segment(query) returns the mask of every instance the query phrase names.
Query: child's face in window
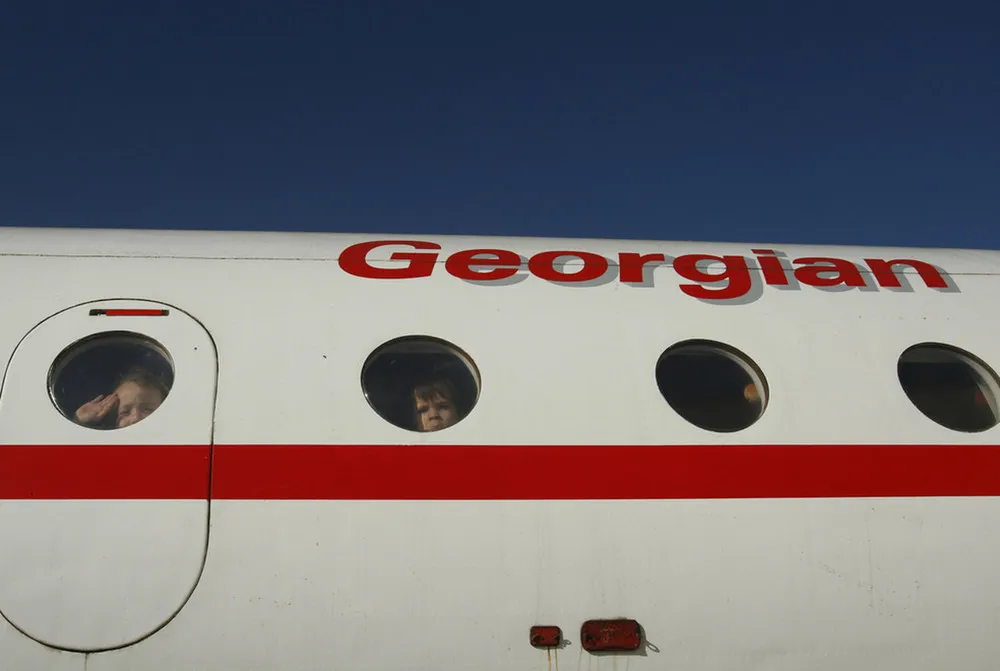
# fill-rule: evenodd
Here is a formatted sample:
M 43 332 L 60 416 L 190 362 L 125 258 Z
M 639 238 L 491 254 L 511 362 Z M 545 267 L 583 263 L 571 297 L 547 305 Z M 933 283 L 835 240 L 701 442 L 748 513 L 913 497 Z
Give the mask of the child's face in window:
M 418 420 L 418 427 L 420 431 L 434 431 L 446 428 L 454 424 L 458 419 L 454 404 L 448 397 L 439 390 L 433 389 L 424 394 L 416 394 L 416 409 Z
M 117 427 L 122 428 L 136 423 L 148 416 L 159 407 L 163 400 L 161 393 L 154 388 L 142 386 L 135 382 L 127 381 L 118 386 L 115 393 L 118 399 L 117 408 Z

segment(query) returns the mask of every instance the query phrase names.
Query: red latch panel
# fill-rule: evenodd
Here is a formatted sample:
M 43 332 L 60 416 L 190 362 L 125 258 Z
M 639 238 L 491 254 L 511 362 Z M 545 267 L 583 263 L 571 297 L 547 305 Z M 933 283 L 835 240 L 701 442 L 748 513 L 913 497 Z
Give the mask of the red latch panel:
M 581 642 L 583 648 L 589 652 L 610 651 L 633 651 L 639 649 L 641 636 L 640 627 L 637 621 L 626 619 L 616 620 L 591 620 L 584 623 L 581 629 Z
M 533 626 L 530 631 L 530 641 L 532 646 L 538 648 L 549 648 L 558 647 L 561 643 L 562 639 L 560 627 L 555 626 Z

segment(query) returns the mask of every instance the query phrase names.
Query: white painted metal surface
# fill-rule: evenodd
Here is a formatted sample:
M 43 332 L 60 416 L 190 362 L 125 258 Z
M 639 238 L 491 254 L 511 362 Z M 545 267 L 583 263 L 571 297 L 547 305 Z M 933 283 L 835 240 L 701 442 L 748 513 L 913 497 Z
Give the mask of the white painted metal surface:
M 995 309 L 1000 253 L 954 250 L 766 247 L 799 257 L 918 259 L 944 269 L 950 286 L 931 288 L 914 272 L 900 291 L 877 284 L 868 272 L 864 288 L 765 285 L 757 274 L 752 292 L 732 301 L 698 300 L 679 289 L 685 281 L 667 266 L 654 269 L 643 285 L 612 280 L 560 285 L 527 274 L 506 282 L 467 282 L 446 273 L 443 260 L 459 249 L 499 248 L 527 257 L 547 250 L 583 250 L 617 260 L 619 253 L 744 255 L 754 268 L 757 245 L 414 237 L 443 246 L 431 276 L 404 280 L 371 280 L 347 274 L 336 259 L 366 236 L 0 230 L 0 272 L 11 290 L 0 325 L 0 356 L 14 355 L 0 395 L 0 445 L 133 443 L 137 446 L 204 442 L 224 446 L 419 446 L 620 445 L 599 465 L 603 476 L 624 486 L 658 466 L 629 459 L 629 446 L 896 445 L 997 445 L 997 427 L 978 434 L 955 433 L 930 421 L 910 404 L 895 375 L 898 354 L 919 341 L 952 344 L 1000 367 Z M 205 501 L 0 500 L 0 656 L 6 668 L 105 671 L 239 668 L 248 670 L 379 669 L 645 669 L 809 671 L 993 670 L 1000 655 L 996 530 L 1000 511 L 996 496 L 634 499 L 546 500 L 572 488 L 573 463 L 540 464 L 553 489 L 530 500 L 279 500 L 221 497 L 211 502 L 211 529 L 204 569 Z M 55 412 L 33 370 L 79 335 L 67 324 L 65 338 L 53 331 L 24 367 L 19 362 L 27 333 L 52 314 L 111 295 L 174 305 L 202 323 L 218 348 L 218 395 L 212 375 L 180 376 L 165 405 L 128 431 L 93 432 L 72 425 Z M 463 422 L 435 434 L 409 433 L 382 420 L 365 401 L 358 375 L 367 355 L 387 340 L 410 334 L 432 335 L 458 345 L 474 359 L 483 379 L 479 403 Z M 744 431 L 718 435 L 688 424 L 665 403 L 654 380 L 654 364 L 666 347 L 693 337 L 727 342 L 750 356 L 767 377 L 770 400 L 762 419 Z M 636 618 L 644 627 L 645 644 L 637 654 L 594 656 L 579 647 L 582 621 L 617 616 Z M 531 648 L 527 630 L 535 624 L 560 625 L 569 643 L 555 652 Z M 99 648 L 129 643 L 169 619 L 169 624 L 134 645 L 90 655 L 57 651 L 18 633 L 11 623 L 53 646 Z M 101 533 L 83 533 L 80 519 L 102 521 Z M 216 483 L 229 476 L 217 450 Z M 174 358 L 184 357 L 185 345 L 168 345 Z M 328 473 L 329 479 L 361 477 L 356 472 Z M 200 358 L 191 368 L 208 372 L 211 362 Z
M 139 449 L 146 445 L 206 445 L 204 459 L 195 463 L 205 484 L 203 499 L 182 501 L 20 500 L 4 501 L 0 513 L 0 609 L 12 625 L 43 644 L 70 650 L 102 650 L 133 643 L 160 628 L 184 604 L 201 574 L 208 534 L 208 483 L 217 363 L 213 344 L 202 326 L 174 308 L 168 317 L 139 318 L 126 324 L 169 348 L 179 373 L 173 389 L 160 410 L 138 424 L 114 431 L 97 431 L 77 425 L 57 413 L 44 380 L 56 356 L 71 343 L 108 329 L 107 318 L 88 316 L 90 308 L 166 308 L 170 306 L 135 300 L 107 300 L 70 307 L 38 324 L 17 346 L 7 368 L 0 407 L 0 450 L 6 445 L 37 445 L 40 451 L 52 445 L 126 445 Z M 136 479 L 155 474 L 134 473 Z

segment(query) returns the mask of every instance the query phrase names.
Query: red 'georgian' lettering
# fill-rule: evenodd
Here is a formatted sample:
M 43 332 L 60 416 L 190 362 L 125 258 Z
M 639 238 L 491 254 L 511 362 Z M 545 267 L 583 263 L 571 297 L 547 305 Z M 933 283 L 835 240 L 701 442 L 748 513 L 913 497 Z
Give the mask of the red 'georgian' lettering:
M 642 283 L 644 280 L 644 274 L 645 264 L 653 262 L 659 263 L 663 263 L 667 260 L 664 254 L 651 254 L 643 255 L 636 253 L 619 253 L 619 263 L 620 281 L 623 283 Z
M 594 280 L 602 276 L 609 269 L 609 261 L 604 257 L 595 253 L 572 251 L 553 251 L 536 254 L 529 261 L 529 270 L 537 277 L 544 280 L 556 282 L 584 282 Z M 570 273 L 565 273 L 555 268 L 554 263 L 558 257 L 574 256 L 584 261 L 584 265 L 580 270 Z
M 395 252 L 388 258 L 394 261 L 410 261 L 407 266 L 400 268 L 380 268 L 370 265 L 367 260 L 367 255 L 376 248 L 395 245 L 407 245 L 419 250 L 441 250 L 440 244 L 418 241 L 391 240 L 389 241 L 374 241 L 355 244 L 345 249 L 340 255 L 338 261 L 340 266 L 345 272 L 358 277 L 373 279 L 405 279 L 423 277 L 428 277 L 432 274 L 438 255 L 433 253 Z
M 893 266 L 900 265 L 908 265 L 915 269 L 929 288 L 947 288 L 948 284 L 939 271 L 931 264 L 917 260 L 899 259 L 888 261 L 877 259 L 864 259 L 871 269 L 878 284 L 883 287 L 901 287 L 901 283 L 893 271 Z
M 788 286 L 789 282 L 783 266 L 775 251 L 766 249 L 751 249 L 752 253 L 756 254 L 766 284 L 774 286 Z
M 521 257 L 512 251 L 499 249 L 475 249 L 453 253 L 446 261 L 445 268 L 448 273 L 460 279 L 474 281 L 496 281 L 510 278 L 516 274 L 521 264 Z M 491 255 L 494 259 L 479 259 L 475 257 Z M 486 270 L 473 270 L 474 267 L 493 268 Z
M 745 257 L 732 255 L 722 256 L 691 254 L 677 257 L 673 264 L 675 271 L 682 277 L 699 284 L 681 284 L 680 288 L 686 294 L 698 299 L 721 300 L 738 298 L 747 294 L 752 287 L 752 280 Z M 724 263 L 725 269 L 720 273 L 710 273 L 700 270 L 696 264 L 702 261 L 715 261 Z M 718 288 L 709 288 L 702 284 L 728 280 L 726 286 Z
M 338 263 L 345 272 L 358 277 L 373 279 L 412 279 L 432 276 L 442 247 L 434 242 L 406 240 L 379 240 L 358 243 L 347 248 L 339 255 Z M 687 254 L 677 257 L 672 263 L 675 273 L 691 283 L 680 283 L 680 289 L 687 295 L 701 300 L 723 301 L 744 297 L 753 287 L 753 278 L 747 257 L 738 255 Z M 818 287 L 864 287 L 866 269 L 852 261 L 830 257 L 800 257 L 791 262 L 799 266 L 792 269 L 781 257 L 785 254 L 769 249 L 752 249 L 766 285 L 784 286 L 789 284 L 789 272 L 802 284 Z M 605 256 L 590 252 L 558 250 L 536 253 L 527 263 L 528 271 L 539 279 L 560 283 L 583 283 L 599 279 L 609 273 L 610 261 Z M 452 276 L 466 281 L 495 282 L 514 277 L 523 267 L 522 257 L 514 251 L 502 249 L 472 249 L 456 251 L 445 258 L 444 270 Z M 907 266 L 916 271 L 928 288 L 947 289 L 949 285 L 944 272 L 932 264 L 912 259 L 864 259 L 879 287 L 901 287 L 899 266 Z M 621 251 L 618 255 L 619 279 L 621 283 L 642 284 L 645 278 L 647 266 L 667 263 L 667 256 L 661 253 L 645 254 Z M 407 262 L 402 267 L 384 268 L 373 266 L 368 257 L 375 250 L 385 247 L 403 247 L 382 260 Z M 583 261 L 582 267 L 566 270 L 556 265 L 557 259 L 568 258 Z M 723 266 L 721 270 L 699 269 L 698 263 L 714 262 Z
M 846 260 L 827 257 L 804 257 L 793 260 L 793 264 L 809 264 L 802 267 L 796 268 L 794 272 L 795 278 L 804 284 L 817 287 L 828 287 L 837 286 L 841 284 L 852 287 L 862 287 L 866 285 L 865 281 L 855 264 Z M 836 272 L 836 277 L 821 277 L 821 274 L 828 274 Z

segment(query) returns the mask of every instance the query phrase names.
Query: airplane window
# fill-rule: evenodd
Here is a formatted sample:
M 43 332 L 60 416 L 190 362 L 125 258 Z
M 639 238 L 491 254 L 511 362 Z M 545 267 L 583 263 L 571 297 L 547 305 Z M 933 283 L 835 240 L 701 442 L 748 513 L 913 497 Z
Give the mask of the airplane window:
M 1000 393 L 1000 383 L 995 372 L 983 362 L 967 352 L 953 347 L 938 344 L 924 343 L 909 348 L 898 358 L 897 373 L 901 386 L 912 403 L 929 419 L 951 430 L 973 433 L 990 429 L 998 423 L 998 397 Z
M 57 357 L 50 370 L 48 382 L 51 399 L 59 411 L 70 420 L 90 428 L 106 430 L 124 428 L 140 421 L 154 412 L 166 398 L 173 383 L 174 373 L 172 361 L 164 348 L 148 338 L 129 332 L 106 332 L 89 337 L 68 347 Z
M 661 356 L 656 366 L 656 380 L 660 391 L 667 403 L 687 421 L 703 429 L 716 432 L 733 432 L 745 429 L 757 421 L 763 413 L 767 400 L 767 385 L 763 374 L 744 354 L 724 344 L 706 341 L 687 341 L 668 348 Z
M 362 386 L 367 400 L 373 409 L 384 419 L 398 427 L 413 431 L 425 432 L 441 430 L 456 424 L 469 414 L 478 400 L 480 385 L 479 374 L 470 358 L 453 345 L 438 339 L 421 336 L 396 339 L 383 345 L 370 355 L 362 370 Z

